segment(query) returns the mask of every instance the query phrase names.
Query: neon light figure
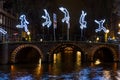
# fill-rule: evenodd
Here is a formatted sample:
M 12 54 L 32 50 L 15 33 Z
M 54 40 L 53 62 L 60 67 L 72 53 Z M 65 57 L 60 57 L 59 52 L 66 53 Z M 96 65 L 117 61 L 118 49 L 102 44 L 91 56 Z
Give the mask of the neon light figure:
M 28 26 L 29 22 L 26 20 L 26 16 L 24 14 L 20 16 L 19 19 L 21 20 L 21 24 L 16 26 L 18 28 L 24 28 L 25 32 L 29 32 L 27 24 Z
M 63 24 L 65 21 L 68 25 L 67 30 L 67 40 L 69 40 L 69 34 L 70 22 L 69 23 L 70 19 L 69 13 L 66 8 L 61 7 L 58 9 L 64 13 L 64 18 L 62 20 Z
M 85 16 L 87 15 L 87 12 L 86 14 L 83 10 L 79 20 L 81 31 L 81 40 L 83 37 L 83 30 L 82 32 L 83 28 L 86 28 L 87 26 L 86 27 L 87 23 L 85 20 Z
M 82 29 L 88 27 L 86 26 L 87 24 L 86 20 L 85 22 L 85 17 L 87 14 L 87 12 L 86 14 L 83 10 L 82 13 L 80 17 L 79 24 L 80 22 L 80 28 Z
M 0 32 L 4 35 L 7 34 L 7 31 L 3 30 L 5 29 L 0 28 Z
M 61 10 L 64 14 L 64 18 L 62 20 L 63 24 L 65 21 L 68 25 L 68 28 L 70 28 L 70 21 L 69 23 L 70 19 L 69 13 L 66 8 L 60 7 L 59 10 Z
M 48 28 L 51 26 L 52 22 L 50 18 L 49 14 L 46 9 L 44 9 L 45 15 L 42 16 L 42 18 L 46 20 L 44 21 L 46 22 L 42 23 L 42 27 L 43 26 L 47 25 Z
M 94 31 L 98 32 L 102 30 L 105 32 L 108 30 L 103 26 L 103 25 L 105 21 L 105 19 L 100 21 L 95 20 L 95 21 L 99 26 L 99 28 Z

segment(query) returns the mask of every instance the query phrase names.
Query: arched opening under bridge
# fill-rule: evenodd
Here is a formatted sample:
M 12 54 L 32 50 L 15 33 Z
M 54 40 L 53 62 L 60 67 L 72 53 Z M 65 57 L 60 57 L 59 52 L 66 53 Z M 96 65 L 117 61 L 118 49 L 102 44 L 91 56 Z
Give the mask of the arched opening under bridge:
M 32 63 L 37 64 L 41 63 L 41 61 L 43 57 L 43 54 L 42 56 L 41 52 L 37 46 L 31 45 L 22 45 L 18 47 L 13 51 L 11 59 L 12 63 L 20 63 L 21 64 L 26 63 L 24 64 L 28 63 Z
M 85 63 L 86 58 L 85 60 L 86 57 L 85 54 L 81 48 L 80 47 L 73 44 L 61 44 L 57 46 L 56 46 L 52 52 L 54 53 L 51 54 L 51 58 L 54 64 L 55 63 L 63 63 L 67 65 L 65 66 L 68 66 L 72 64 L 76 64 L 72 66 L 79 65 L 81 65 L 84 61 Z
M 114 54 L 113 53 L 109 48 L 105 47 L 100 47 L 102 48 L 97 49 L 94 54 L 93 59 L 93 61 L 100 60 L 100 62 L 113 62 L 114 60 Z

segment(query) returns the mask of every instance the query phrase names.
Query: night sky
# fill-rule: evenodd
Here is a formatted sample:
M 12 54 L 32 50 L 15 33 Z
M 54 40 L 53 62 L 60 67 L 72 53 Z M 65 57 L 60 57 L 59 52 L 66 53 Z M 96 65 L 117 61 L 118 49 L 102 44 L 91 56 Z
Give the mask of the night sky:
M 108 23 L 110 22 L 110 18 L 112 13 L 113 5 L 113 0 L 7 0 L 6 6 L 4 7 L 14 7 L 14 11 L 17 12 L 18 16 L 22 14 L 26 14 L 29 22 L 30 22 L 30 28 L 33 29 L 35 28 L 35 33 L 40 34 L 42 33 L 42 29 L 43 29 L 42 25 L 41 25 L 44 20 L 41 17 L 44 13 L 43 9 L 47 9 L 52 19 L 52 14 L 55 13 L 57 14 L 57 17 L 58 27 L 56 31 L 57 34 L 62 34 L 60 33 L 66 34 L 66 29 L 67 25 L 66 23 L 62 23 L 61 20 L 64 16 L 63 14 L 58 8 L 62 6 L 66 8 L 69 12 L 70 16 L 71 27 L 70 28 L 70 35 L 80 35 L 80 29 L 79 18 L 81 14 L 81 12 L 83 9 L 86 13 L 87 11 L 87 16 L 85 18 L 87 22 L 88 26 L 87 24 L 88 29 L 87 27 L 84 31 L 86 34 L 84 34 L 86 37 L 90 37 L 95 34 L 95 30 L 93 30 L 97 28 L 97 26 L 95 22 L 94 24 L 94 19 L 100 20 L 102 19 L 106 19 L 106 23 Z M 52 25 L 50 28 L 51 34 L 52 32 Z M 88 34 L 86 33 L 90 33 L 91 34 Z

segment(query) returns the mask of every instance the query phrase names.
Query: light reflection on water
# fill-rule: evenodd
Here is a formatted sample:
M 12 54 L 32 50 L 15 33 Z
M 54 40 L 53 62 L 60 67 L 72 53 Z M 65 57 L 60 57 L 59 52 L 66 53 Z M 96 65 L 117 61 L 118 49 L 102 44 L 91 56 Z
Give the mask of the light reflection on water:
M 72 64 L 71 65 L 63 64 L 47 64 L 43 63 L 45 64 L 38 64 L 40 65 L 32 64 L 24 64 L 8 65 L 1 65 L 0 68 L 1 72 L 0 73 L 0 80 L 120 80 L 120 64 L 116 63 L 112 63 L 100 65 L 95 66 L 93 63 L 89 64 L 84 64 L 77 66 L 77 67 Z

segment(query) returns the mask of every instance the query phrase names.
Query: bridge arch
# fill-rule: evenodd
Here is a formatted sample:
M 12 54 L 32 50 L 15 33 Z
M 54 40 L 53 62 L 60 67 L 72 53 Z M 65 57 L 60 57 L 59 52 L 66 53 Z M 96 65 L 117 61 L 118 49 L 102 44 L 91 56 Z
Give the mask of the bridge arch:
M 94 49 L 93 47 L 91 51 L 92 51 L 90 55 L 91 61 L 95 61 L 94 58 L 97 51 L 104 49 L 106 49 L 108 51 L 107 55 L 109 53 L 108 57 L 110 54 L 113 60 L 114 61 L 118 61 L 117 53 L 116 50 L 109 46 L 105 45 L 99 45 L 101 46 L 95 46 Z M 106 58 L 105 56 L 104 58 Z
M 41 58 L 42 61 L 44 58 L 44 57 L 41 50 L 35 45 L 29 44 L 24 44 L 22 45 L 21 45 L 14 49 L 14 50 L 11 55 L 11 62 L 14 63 L 16 62 L 16 58 L 15 60 L 17 54 L 19 54 L 17 53 L 23 49 L 28 48 L 32 48 L 36 50 L 39 54 Z
M 55 47 L 53 47 L 50 49 L 50 53 L 49 53 L 50 55 L 49 55 L 50 56 L 50 60 L 53 60 L 54 54 L 57 54 L 58 52 L 62 52 L 61 54 L 65 54 L 67 52 L 71 54 L 72 53 L 73 55 L 78 53 L 74 53 L 77 52 L 77 51 L 81 53 L 82 60 L 81 61 L 84 62 L 85 61 L 85 53 L 82 47 L 77 44 L 74 44 L 74 43 L 62 43 L 62 44 L 57 44 Z M 65 49 L 69 48 L 69 50 L 66 51 L 66 52 L 64 51 Z M 63 52 L 62 51 L 63 51 Z

